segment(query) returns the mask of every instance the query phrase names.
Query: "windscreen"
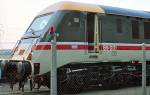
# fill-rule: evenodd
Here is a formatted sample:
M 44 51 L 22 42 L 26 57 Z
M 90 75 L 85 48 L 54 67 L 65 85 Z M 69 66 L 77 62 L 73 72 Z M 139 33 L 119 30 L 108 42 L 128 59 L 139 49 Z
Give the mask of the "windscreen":
M 39 16 L 35 18 L 30 26 L 21 39 L 15 48 L 16 48 L 14 52 L 13 58 L 11 59 L 18 59 L 22 60 L 23 59 L 27 59 L 30 53 L 31 53 L 32 47 L 34 45 L 38 42 L 39 42 L 41 37 L 45 34 L 45 32 L 49 30 L 49 26 L 51 18 L 52 18 L 52 14 L 47 15 Z
M 53 15 L 46 15 L 38 17 L 33 21 L 33 22 L 30 27 L 27 31 L 27 32 L 38 31 L 42 30 L 47 26 L 49 21 L 52 16 Z

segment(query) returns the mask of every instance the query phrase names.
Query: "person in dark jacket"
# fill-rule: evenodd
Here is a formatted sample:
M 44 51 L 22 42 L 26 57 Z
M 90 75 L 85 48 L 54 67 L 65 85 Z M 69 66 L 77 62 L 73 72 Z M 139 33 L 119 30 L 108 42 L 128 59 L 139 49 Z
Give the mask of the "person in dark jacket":
M 1 65 L 1 63 L 0 66 L 0 81 L 1 83 L 2 75 Z

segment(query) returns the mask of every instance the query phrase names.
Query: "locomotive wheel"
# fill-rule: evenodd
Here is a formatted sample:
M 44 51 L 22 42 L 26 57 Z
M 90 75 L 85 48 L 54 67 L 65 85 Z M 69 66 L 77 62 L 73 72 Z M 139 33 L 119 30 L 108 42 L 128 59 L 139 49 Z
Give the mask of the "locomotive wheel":
M 72 77 L 68 80 L 67 81 L 65 85 L 64 92 L 67 93 L 78 93 L 82 91 L 85 84 L 83 78 L 74 76 L 75 77 Z
M 105 80 L 104 87 L 106 89 L 110 89 L 111 90 L 120 88 L 123 84 L 124 80 L 123 76 L 119 75 L 115 75 L 114 77 L 110 78 L 106 81 Z
M 127 87 L 129 84 L 131 77 L 130 75 L 126 74 L 122 74 L 118 76 L 118 77 L 120 81 L 120 86 L 123 87 Z
M 107 82 L 103 84 L 103 86 L 106 90 L 107 89 L 111 90 L 119 88 L 119 84 L 115 82 L 117 81 L 115 79 L 111 79 L 107 81 L 105 81 Z
M 108 82 L 106 84 L 108 84 L 108 86 L 106 85 L 108 87 L 106 88 L 113 89 L 119 89 L 117 88 L 128 86 L 131 79 L 131 76 L 130 76 L 126 74 L 116 74 L 115 76 L 108 80 Z

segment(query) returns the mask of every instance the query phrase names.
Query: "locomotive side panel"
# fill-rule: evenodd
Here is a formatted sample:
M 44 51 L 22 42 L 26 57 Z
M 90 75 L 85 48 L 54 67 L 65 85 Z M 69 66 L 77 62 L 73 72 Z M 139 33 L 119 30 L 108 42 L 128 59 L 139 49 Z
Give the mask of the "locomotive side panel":
M 63 51 L 65 50 L 58 50 L 57 53 L 57 67 L 59 67 L 67 64 L 68 63 L 79 62 L 84 60 L 85 59 L 84 52 L 85 51 L 79 50 L 73 50 L 75 51 L 67 50 Z M 33 57 L 33 62 L 36 63 L 40 63 L 41 68 L 40 70 L 40 74 L 42 74 L 46 72 L 49 72 L 50 70 L 50 64 L 52 63 L 51 54 L 51 50 L 48 51 L 50 52 L 43 50 L 39 50 L 41 51 L 36 51 L 34 52 L 37 56 L 39 53 L 40 52 L 40 55 L 38 59 L 36 61 L 36 57 Z
M 60 33 L 59 34 L 58 41 L 59 42 L 58 47 L 59 47 L 57 56 L 58 58 L 58 67 L 62 66 L 69 63 L 78 62 L 122 62 L 126 61 L 142 60 L 142 56 L 141 45 L 136 43 L 138 42 L 142 42 L 141 37 L 140 35 L 140 39 L 133 39 L 132 36 L 132 25 L 131 23 L 132 19 L 136 19 L 134 18 L 130 18 L 119 16 L 117 16 L 107 15 L 103 17 L 99 16 L 99 23 L 101 18 L 101 22 L 102 28 L 101 26 L 102 31 L 98 31 L 100 32 L 99 49 L 98 53 L 89 53 L 89 51 L 87 47 L 89 47 L 89 45 L 86 38 L 88 36 L 86 32 L 87 32 L 84 25 L 85 25 L 85 19 L 82 13 L 80 12 L 64 11 L 61 21 L 57 27 L 56 32 Z M 49 49 L 45 49 L 47 50 L 37 50 L 33 51 L 33 63 L 40 63 L 42 67 L 40 68 L 48 68 L 46 69 L 42 69 L 41 73 L 47 72 L 51 62 L 51 50 Z M 117 31 L 117 21 L 118 19 L 122 19 L 122 31 Z M 38 44 L 42 43 L 46 43 L 42 45 L 44 46 L 42 47 L 49 45 L 49 48 L 51 47 L 50 42 L 41 42 Z M 78 48 L 78 46 L 82 46 L 82 48 Z M 142 24 L 140 24 L 140 27 L 143 27 Z M 148 52 L 147 55 L 147 59 L 149 59 L 148 56 Z M 128 44 L 130 43 L 135 43 L 133 44 Z M 91 34 L 89 37 L 92 36 Z M 142 28 L 139 29 L 142 30 Z
M 71 43 L 67 45 L 62 43 L 59 43 L 57 47 L 59 47 L 57 50 L 57 65 L 58 67 L 71 63 L 75 63 L 96 62 L 125 62 L 138 61 L 142 60 L 142 53 L 143 53 L 141 49 L 141 45 L 140 44 L 136 45 L 128 44 L 120 44 L 104 43 L 102 44 L 101 42 L 101 47 L 102 47 L 98 54 L 89 54 L 88 51 L 84 46 L 86 46 L 84 43 L 80 44 L 81 45 L 83 45 L 83 48 L 79 47 L 79 43 L 77 45 L 77 42 L 75 47 L 75 43 Z M 41 69 L 41 73 L 43 73 L 49 71 L 50 65 L 52 61 L 51 56 L 51 49 L 45 48 L 36 50 L 33 51 L 33 58 L 32 56 L 33 63 L 40 63 Z M 147 60 L 149 60 L 150 52 L 147 52 Z M 51 47 L 50 45 L 49 43 L 49 47 Z M 115 47 L 114 49 L 111 47 Z M 69 46 L 71 47 L 66 47 Z M 47 46 L 46 44 L 45 46 Z M 134 50 L 135 49 L 137 50 Z
M 144 42 L 146 43 L 150 43 L 150 39 L 145 39 L 144 36 L 144 22 L 148 21 L 147 20 L 134 18 L 132 17 L 133 18 L 122 16 L 107 15 L 102 18 L 102 41 L 106 43 L 127 43 L 140 44 Z M 135 27 L 136 26 L 132 26 L 132 21 L 137 21 L 138 25 Z M 131 29 L 134 28 L 139 28 L 138 30 L 140 31 L 135 31 Z M 139 35 L 139 37 L 137 38 L 133 38 L 133 35 Z M 134 33 L 136 33 L 134 32 L 140 32 L 136 34 L 132 34 Z

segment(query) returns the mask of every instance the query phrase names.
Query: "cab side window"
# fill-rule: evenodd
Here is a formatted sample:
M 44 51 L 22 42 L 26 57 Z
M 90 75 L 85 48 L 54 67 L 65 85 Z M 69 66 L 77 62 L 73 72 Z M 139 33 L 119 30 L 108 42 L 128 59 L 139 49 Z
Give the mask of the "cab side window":
M 83 42 L 84 40 L 84 23 L 82 17 L 82 13 L 78 12 L 66 12 L 66 13 L 62 19 L 58 27 L 57 33 L 58 32 L 59 33 L 59 37 L 57 39 L 58 41 L 63 42 Z
M 150 22 L 144 22 L 144 39 L 150 39 L 150 32 L 149 34 L 150 28 Z

